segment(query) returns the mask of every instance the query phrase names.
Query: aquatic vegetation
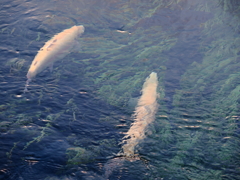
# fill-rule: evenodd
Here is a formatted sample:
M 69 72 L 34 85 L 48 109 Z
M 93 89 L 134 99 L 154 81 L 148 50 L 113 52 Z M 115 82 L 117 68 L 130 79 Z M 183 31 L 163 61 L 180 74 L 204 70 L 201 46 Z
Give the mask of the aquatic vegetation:
M 14 145 L 9 152 L 6 153 L 7 157 L 10 159 L 12 155 L 13 150 L 14 150 L 19 142 L 15 142 L 17 143 L 14 143 Z
M 48 135 L 48 131 L 47 133 L 49 127 L 51 126 L 50 123 L 46 123 L 48 124 L 44 127 L 42 129 L 40 133 L 42 133 L 38 136 L 33 138 L 34 139 L 28 142 L 27 143 L 24 147 L 23 150 L 27 149 L 29 145 L 30 145 L 35 142 L 40 142 L 44 137 Z
M 128 102 L 133 99 L 137 100 L 141 95 L 140 89 L 145 78 L 151 72 L 156 72 L 161 86 L 158 90 L 161 95 L 157 103 L 162 105 L 156 112 L 155 119 L 145 132 L 142 139 L 137 141 L 137 145 L 133 143 L 134 151 L 139 154 L 138 159 L 126 161 L 118 157 L 105 166 L 106 170 L 105 176 L 109 176 L 114 171 L 119 170 L 118 178 L 122 179 L 133 172 L 145 175 L 146 179 L 156 179 L 160 177 L 164 179 L 236 179 L 239 165 L 239 103 L 240 99 L 239 72 L 239 6 L 236 0 L 203 1 L 169 0 L 155 0 L 145 1 L 139 0 L 121 1 L 79 1 L 69 0 L 55 3 L 55 9 L 43 12 L 41 20 L 25 20 L 16 26 L 12 23 L 8 26 L 3 25 L 0 31 L 1 37 L 15 38 L 7 41 L 12 44 L 5 55 L 9 56 L 6 61 L 2 61 L 1 77 L 1 83 L 0 127 L 1 135 L 15 138 L 6 148 L 2 150 L 11 161 L 15 161 L 16 156 L 23 157 L 37 147 L 47 149 L 47 143 L 51 144 L 56 141 L 65 142 L 65 146 L 61 145 L 62 151 L 67 154 L 64 160 L 72 170 L 73 174 L 84 166 L 84 171 L 89 172 L 92 166 L 102 172 L 104 163 L 99 157 L 104 159 L 119 151 L 118 143 L 128 129 L 130 116 L 133 112 Z M 39 48 L 53 33 L 77 24 L 83 24 L 86 28 L 86 34 L 81 40 L 82 48 L 80 52 L 71 54 L 56 68 L 51 78 L 44 73 L 40 74 L 39 83 L 41 87 L 33 84 L 31 92 L 23 96 L 20 92 L 19 85 L 27 70 L 26 63 L 31 61 L 32 52 Z M 139 166 L 144 164 L 140 158 L 146 159 L 146 174 Z M 46 3 L 39 3 L 39 9 L 45 9 Z M 148 107 L 145 112 L 150 112 Z M 10 50 L 13 46 L 15 50 Z M 19 149 L 22 154 L 18 154 Z M 119 110 L 118 114 L 114 112 Z
M 8 60 L 6 64 L 6 66 L 9 66 L 10 68 L 10 73 L 20 73 L 20 72 L 24 66 L 24 65 L 26 61 L 23 59 L 14 58 L 9 60 Z
M 179 118 L 179 120 L 185 118 L 188 122 L 192 122 L 189 126 L 181 127 L 181 123 L 179 121 L 179 137 L 183 136 L 176 145 L 181 151 L 171 160 L 174 168 L 178 163 L 181 166 L 185 164 L 187 152 L 190 152 L 194 158 L 194 150 L 200 149 L 203 142 L 208 149 L 203 155 L 206 161 L 218 163 L 218 165 L 212 164 L 212 166 L 222 166 L 229 167 L 231 161 L 235 163 L 234 157 L 237 152 L 234 144 L 237 144 L 237 140 L 233 136 L 236 132 L 238 128 L 236 119 L 230 117 L 239 117 L 239 104 L 238 100 L 240 97 L 238 81 L 239 83 L 239 66 L 238 57 L 236 49 L 236 43 L 238 43 L 240 39 L 235 36 L 234 28 L 229 28 L 225 26 L 223 20 L 225 15 L 220 9 L 218 13 L 220 14 L 207 23 L 211 23 L 211 26 L 207 25 L 204 30 L 204 35 L 210 38 L 210 37 L 215 36 L 211 42 L 202 42 L 204 46 L 208 43 L 208 47 L 204 47 L 204 57 L 202 62 L 194 62 L 184 74 L 181 79 L 181 90 L 177 90 L 174 96 L 173 104 L 175 107 L 173 111 Z M 205 179 L 221 179 L 225 176 L 230 176 L 225 170 L 221 171 L 219 167 L 214 171 L 209 171 L 202 173 L 200 173 L 202 177 L 187 172 L 181 172 L 180 175 L 185 173 L 188 178 Z M 197 114 L 202 111 L 207 111 L 201 115 L 199 120 L 196 119 L 194 114 Z M 206 169 L 206 167 L 198 167 L 201 165 L 189 163 L 200 169 Z M 188 108 L 187 113 L 185 114 L 181 112 L 184 108 Z M 202 129 L 206 129 L 207 135 L 202 133 Z M 231 24 L 235 24 L 236 19 L 232 19 Z M 186 134 L 181 134 L 187 131 L 190 132 Z M 195 156 L 199 156 L 198 151 L 197 151 Z M 224 144 L 220 143 L 224 139 Z M 207 6 L 211 6 L 210 2 Z
M 66 162 L 70 165 L 77 165 L 85 163 L 88 163 L 92 161 L 92 157 L 93 157 L 90 151 L 87 151 L 86 149 L 79 147 L 75 147 L 71 148 L 68 148 L 66 152 L 66 153 L 68 157 L 68 162 Z
M 116 147 L 117 145 L 117 143 L 115 139 L 103 139 L 105 140 L 102 140 L 98 143 L 102 146 L 109 147 Z
M 73 117 L 73 121 L 77 120 L 76 119 L 76 112 L 79 111 L 79 110 L 76 104 L 75 103 L 73 98 L 72 98 L 68 100 L 66 105 L 70 108 L 66 110 L 67 114 L 70 110 L 72 113 Z
M 219 2 L 223 7 L 224 11 L 230 12 L 235 14 L 236 12 L 236 15 L 238 11 L 239 13 L 239 8 L 240 4 L 238 0 L 219 0 Z
M 37 35 L 36 41 L 39 41 L 40 39 L 41 33 L 39 31 Z

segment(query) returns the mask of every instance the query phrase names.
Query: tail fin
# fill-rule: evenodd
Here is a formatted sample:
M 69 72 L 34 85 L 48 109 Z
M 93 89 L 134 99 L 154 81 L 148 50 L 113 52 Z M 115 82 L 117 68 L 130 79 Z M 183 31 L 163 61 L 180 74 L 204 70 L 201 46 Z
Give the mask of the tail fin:
M 31 79 L 29 77 L 26 82 L 25 88 L 24 89 L 24 93 L 28 92 L 27 86 L 29 86 L 29 84 L 31 81 Z

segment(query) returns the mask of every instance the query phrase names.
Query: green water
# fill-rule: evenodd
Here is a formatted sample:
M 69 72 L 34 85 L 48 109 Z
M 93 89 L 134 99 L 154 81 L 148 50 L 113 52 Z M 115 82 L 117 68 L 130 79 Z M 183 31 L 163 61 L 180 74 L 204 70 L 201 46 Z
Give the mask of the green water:
M 136 149 L 140 160 L 124 160 L 112 173 L 108 179 L 168 179 L 179 180 L 183 179 L 200 180 L 240 179 L 239 138 L 240 68 L 240 3 L 236 0 L 150 0 L 146 1 L 138 0 L 69 0 L 33 1 L 16 0 L 12 2 L 4 1 L 0 7 L 1 16 L 0 37 L 1 64 L 0 73 L 0 144 L 1 164 L 0 179 L 48 179 L 102 179 L 105 172 L 104 165 L 113 159 L 115 154 L 122 150 L 120 143 L 125 132 L 127 132 L 132 122 L 133 105 L 129 106 L 130 101 L 138 98 L 145 79 L 151 72 L 157 72 L 159 83 L 158 92 L 161 96 L 158 100 L 159 108 L 154 123 L 148 127 L 147 136 Z M 80 40 L 81 49 L 68 55 L 62 60 L 54 64 L 54 69 L 52 73 L 46 70 L 39 74 L 30 84 L 28 93 L 23 94 L 27 71 L 38 50 L 55 34 L 76 24 L 83 24 L 86 30 Z

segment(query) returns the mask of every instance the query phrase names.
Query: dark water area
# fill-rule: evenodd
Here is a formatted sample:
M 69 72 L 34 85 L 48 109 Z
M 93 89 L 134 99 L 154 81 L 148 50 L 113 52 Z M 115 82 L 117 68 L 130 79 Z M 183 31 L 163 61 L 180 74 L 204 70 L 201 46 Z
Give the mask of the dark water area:
M 60 0 L 43 1 L 31 0 L 16 0 L 12 1 L 2 0 L 0 4 L 0 149 L 0 179 L 9 180 L 23 180 L 40 179 L 45 180 L 68 179 L 97 180 L 101 179 L 148 180 L 173 180 L 240 179 L 240 160 L 239 156 L 240 134 L 239 114 L 240 104 L 240 35 L 240 3 L 234 0 L 150 0 L 146 1 L 138 0 L 70 0 L 66 1 Z M 122 151 L 122 140 L 134 120 L 132 116 L 144 82 L 151 72 L 156 72 L 158 77 L 158 109 L 154 120 L 147 128 L 145 132 L 146 137 L 136 145 L 136 157 L 127 157 L 118 153 Z M 31 64 L 39 49 L 54 35 L 75 25 L 84 25 L 85 31 L 79 39 L 80 48 L 54 63 L 52 72 L 47 68 L 38 74 L 28 86 L 28 92 L 23 92 L 27 80 L 26 75 Z

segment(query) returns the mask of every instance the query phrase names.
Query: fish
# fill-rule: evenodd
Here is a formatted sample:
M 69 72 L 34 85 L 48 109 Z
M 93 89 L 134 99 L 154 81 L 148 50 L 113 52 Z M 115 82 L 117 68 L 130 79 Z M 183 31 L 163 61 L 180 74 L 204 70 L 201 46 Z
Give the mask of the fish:
M 123 144 L 121 151 L 112 158 L 108 160 L 104 167 L 104 171 L 103 178 L 108 179 L 116 169 L 120 169 L 120 167 L 124 166 L 125 161 L 129 161 L 132 162 L 142 160 L 136 153 L 136 147 L 146 136 L 146 132 L 148 131 L 148 127 L 155 119 L 155 115 L 158 109 L 159 104 L 158 106 L 157 99 L 161 96 L 157 93 L 158 81 L 157 73 L 152 72 L 146 79 L 143 85 L 142 90 L 142 94 L 138 101 L 133 115 L 134 121 L 126 134 L 123 138 L 123 141 L 119 144 Z
M 154 121 L 155 119 L 155 115 L 157 111 L 158 107 L 157 99 L 159 96 L 158 92 L 157 94 L 158 80 L 157 73 L 153 72 L 146 78 L 146 79 L 143 85 L 142 90 L 142 94 L 138 101 L 134 114 L 133 113 L 134 121 L 130 128 L 124 137 L 123 140 L 122 144 L 124 144 L 122 147 L 123 153 L 122 155 L 126 157 L 136 157 L 135 150 L 136 147 L 145 137 L 148 125 Z
M 79 36 L 83 34 L 85 29 L 83 25 L 76 26 L 76 25 L 59 33 L 54 36 L 48 41 L 45 44 L 38 52 L 33 61 L 28 71 L 27 75 L 27 79 L 24 91 L 24 93 L 28 91 L 27 87 L 31 81 L 36 75 L 44 70 L 45 70 L 48 66 L 52 72 L 53 63 L 63 58 L 68 54 L 76 49 L 76 47 L 79 47 L 78 38 Z

